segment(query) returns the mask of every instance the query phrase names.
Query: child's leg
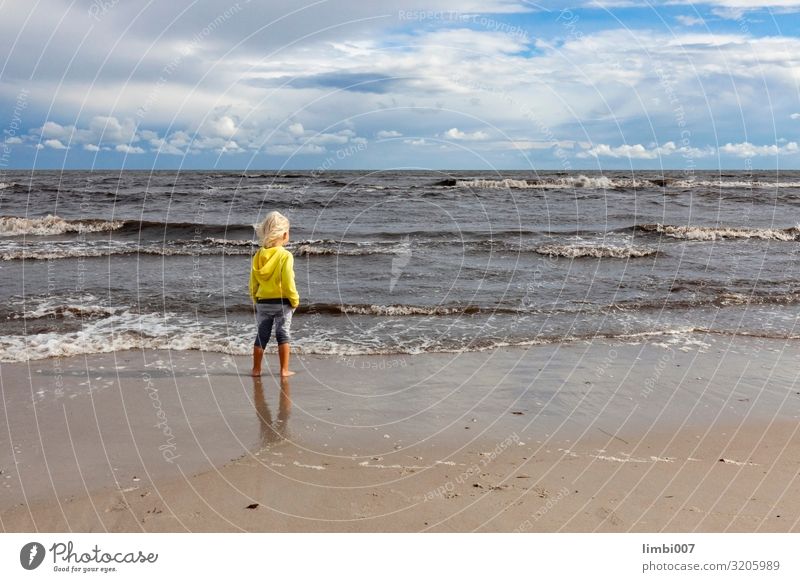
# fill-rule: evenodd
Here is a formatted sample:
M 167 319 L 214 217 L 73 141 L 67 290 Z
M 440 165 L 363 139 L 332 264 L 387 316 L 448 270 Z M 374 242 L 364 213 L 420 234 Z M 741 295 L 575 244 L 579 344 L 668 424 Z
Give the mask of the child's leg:
M 287 377 L 295 374 L 289 370 L 290 348 L 290 331 L 292 315 L 292 310 L 290 306 L 284 305 L 281 316 L 276 317 L 276 328 L 275 333 L 278 344 L 278 348 L 280 365 L 280 373 L 282 377 Z
M 290 344 L 287 342 L 279 344 L 280 375 L 283 377 L 287 377 L 295 374 L 295 372 L 289 371 L 290 348 Z
M 258 346 L 259 345 L 254 345 L 253 350 L 253 366 L 251 372 L 251 376 L 261 376 L 261 364 L 263 359 L 264 349 Z
M 266 307 L 259 304 L 256 307 L 258 322 L 258 330 L 253 349 L 253 366 L 251 372 L 251 376 L 261 376 L 261 365 L 263 358 L 264 348 L 269 340 L 272 331 L 274 315 L 270 314 Z

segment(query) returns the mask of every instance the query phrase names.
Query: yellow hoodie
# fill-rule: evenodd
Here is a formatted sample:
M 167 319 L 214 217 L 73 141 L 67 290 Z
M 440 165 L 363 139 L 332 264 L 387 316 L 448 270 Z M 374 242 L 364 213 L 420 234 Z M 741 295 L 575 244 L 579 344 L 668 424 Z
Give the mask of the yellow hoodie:
M 288 298 L 292 307 L 296 308 L 299 304 L 299 295 L 295 285 L 293 265 L 293 255 L 287 250 L 281 246 L 261 247 L 253 259 L 250 275 L 249 290 L 253 303 L 256 299 L 279 298 Z

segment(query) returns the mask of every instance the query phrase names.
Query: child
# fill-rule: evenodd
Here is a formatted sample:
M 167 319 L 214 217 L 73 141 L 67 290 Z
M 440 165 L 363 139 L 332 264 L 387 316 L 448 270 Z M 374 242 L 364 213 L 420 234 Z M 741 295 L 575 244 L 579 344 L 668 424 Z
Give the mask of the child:
M 273 210 L 260 224 L 256 225 L 256 233 L 262 246 L 254 256 L 250 273 L 249 292 L 255 304 L 258 324 L 258 329 L 253 351 L 253 366 L 251 376 L 261 376 L 261 364 L 265 347 L 270 338 L 271 332 L 274 324 L 279 356 L 281 377 L 292 376 L 294 372 L 289 371 L 290 337 L 290 329 L 293 312 L 299 304 L 299 295 L 295 285 L 292 254 L 283 247 L 289 240 L 289 220 L 279 212 Z

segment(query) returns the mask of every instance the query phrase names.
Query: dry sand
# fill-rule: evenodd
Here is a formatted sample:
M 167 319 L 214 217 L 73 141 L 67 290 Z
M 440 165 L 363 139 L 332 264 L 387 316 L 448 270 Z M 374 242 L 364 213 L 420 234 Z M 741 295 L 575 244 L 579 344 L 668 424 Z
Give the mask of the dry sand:
M 247 377 L 248 358 L 201 352 L 135 351 L 1 365 L 4 410 L 0 435 L 0 518 L 4 531 L 777 531 L 800 531 L 800 439 L 797 431 L 800 403 L 797 369 L 800 342 L 740 337 L 709 336 L 632 344 L 597 341 L 477 353 L 342 357 L 295 356 L 296 375 L 283 384 L 266 369 L 261 382 Z

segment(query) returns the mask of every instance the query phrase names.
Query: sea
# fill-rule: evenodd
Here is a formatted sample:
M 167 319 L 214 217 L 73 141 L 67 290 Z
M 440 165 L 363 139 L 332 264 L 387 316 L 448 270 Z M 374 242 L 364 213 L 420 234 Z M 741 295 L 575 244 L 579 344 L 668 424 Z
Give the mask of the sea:
M 330 171 L 33 171 L 3 172 L 0 193 L 0 362 L 17 362 L 130 349 L 200 350 L 238 355 L 251 353 L 256 319 L 247 289 L 252 257 L 258 248 L 253 225 L 276 209 L 291 220 L 290 243 L 301 304 L 293 319 L 292 344 L 296 352 L 342 356 L 480 351 L 504 347 L 606 339 L 659 342 L 672 350 L 704 345 L 738 335 L 794 339 L 800 307 L 800 172 L 711 172 L 627 171 L 612 172 Z

